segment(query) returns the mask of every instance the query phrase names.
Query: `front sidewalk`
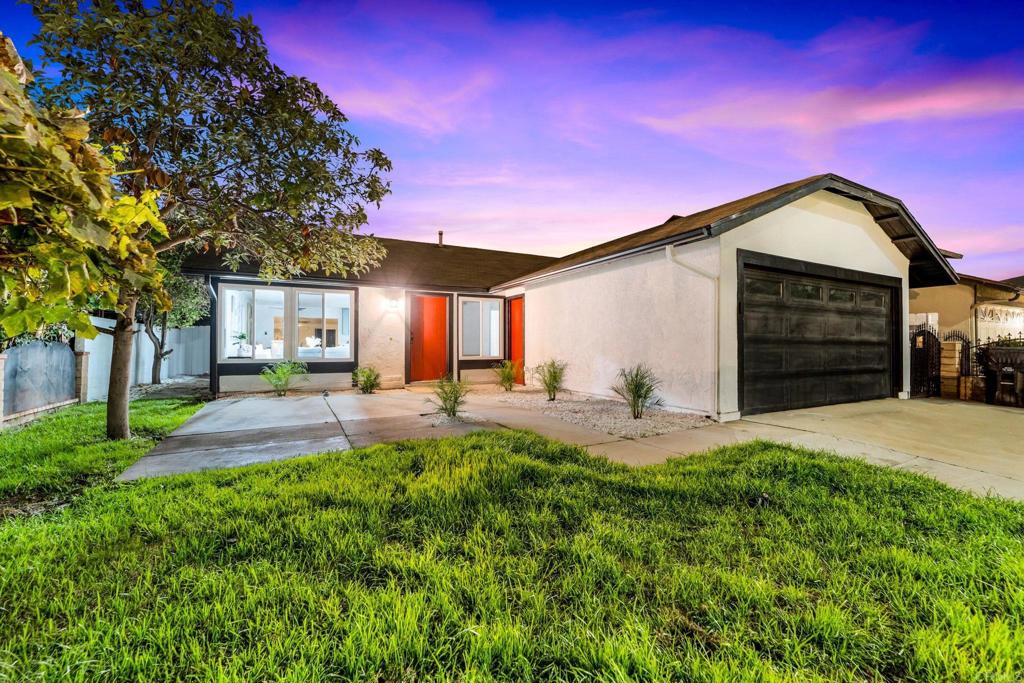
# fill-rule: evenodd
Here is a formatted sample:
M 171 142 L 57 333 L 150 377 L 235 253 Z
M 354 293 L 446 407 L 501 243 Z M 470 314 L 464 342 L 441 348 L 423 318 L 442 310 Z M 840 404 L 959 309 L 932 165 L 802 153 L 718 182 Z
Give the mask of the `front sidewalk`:
M 759 438 L 833 453 L 877 464 L 923 473 L 960 489 L 1024 500 L 1024 456 L 1014 455 L 1024 440 L 1024 413 L 1018 410 L 935 400 L 899 401 L 891 399 L 755 416 L 743 420 L 634 439 L 622 438 L 542 414 L 536 410 L 507 405 L 493 392 L 470 393 L 465 410 L 473 421 L 452 424 L 438 418 L 426 392 L 396 390 L 367 395 L 346 392 L 325 397 L 307 394 L 284 398 L 262 397 L 229 398 L 209 403 L 182 426 L 118 477 L 120 481 L 253 464 L 408 439 L 454 436 L 481 429 L 526 429 L 551 439 L 584 447 L 592 454 L 629 465 L 643 466 Z

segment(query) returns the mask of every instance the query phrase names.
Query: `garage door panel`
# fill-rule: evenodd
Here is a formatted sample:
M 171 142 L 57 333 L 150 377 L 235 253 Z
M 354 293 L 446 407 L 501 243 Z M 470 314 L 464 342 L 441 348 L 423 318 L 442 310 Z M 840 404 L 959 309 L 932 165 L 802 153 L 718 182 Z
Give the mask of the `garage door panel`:
M 859 318 L 855 316 L 831 313 L 826 320 L 826 337 L 830 339 L 844 339 L 857 336 L 859 327 Z
M 855 368 L 859 366 L 859 350 L 856 346 L 842 345 L 836 345 L 828 348 L 828 366 L 831 368 Z
M 864 318 L 861 322 L 861 326 L 860 337 L 865 340 L 874 341 L 887 341 L 889 334 L 889 323 L 887 319 Z
M 890 349 L 887 345 L 877 347 L 861 347 L 858 351 L 858 362 L 860 367 L 875 370 L 888 369 L 890 361 Z
M 788 380 L 789 390 L 789 405 L 788 409 L 809 407 L 826 403 L 828 399 L 828 383 L 822 381 L 820 377 L 808 377 L 804 378 L 796 378 Z
M 789 338 L 820 339 L 825 336 L 825 319 L 817 312 L 792 312 L 787 317 L 787 329 Z
M 755 372 L 786 371 L 786 353 L 784 348 L 778 347 L 770 347 L 753 343 L 745 348 L 744 365 Z
M 765 407 L 764 412 L 778 410 L 785 410 L 789 404 L 789 400 L 786 383 L 775 380 L 762 380 L 752 382 L 744 387 L 744 402 L 756 401 Z
M 744 295 L 742 350 L 743 372 L 742 409 L 744 413 L 767 412 L 891 396 L 893 352 L 891 298 L 888 288 L 748 267 L 744 269 L 742 291 Z
M 786 356 L 786 371 L 798 372 L 815 370 L 820 371 L 826 369 L 827 352 L 827 348 L 820 346 L 812 346 L 814 347 L 792 348 L 787 349 Z
M 771 311 L 759 311 L 755 310 L 747 313 L 744 323 L 746 332 L 752 337 L 767 336 L 773 338 L 781 336 L 783 332 L 783 325 L 784 319 Z

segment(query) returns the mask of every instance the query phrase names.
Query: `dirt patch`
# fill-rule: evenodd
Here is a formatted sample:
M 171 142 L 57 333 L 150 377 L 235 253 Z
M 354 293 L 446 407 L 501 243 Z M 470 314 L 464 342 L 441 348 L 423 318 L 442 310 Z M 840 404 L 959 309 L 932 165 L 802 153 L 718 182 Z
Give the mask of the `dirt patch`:
M 130 392 L 130 399 L 134 400 L 143 398 L 152 399 L 181 398 L 189 398 L 197 400 L 210 400 L 210 380 L 208 375 L 201 376 L 178 376 L 165 379 L 159 385 L 142 384 L 131 387 Z
M 70 504 L 71 498 L 65 495 L 48 495 L 44 496 L 36 495 L 18 495 L 0 499 L 0 521 L 18 517 L 29 517 L 55 511 L 62 509 Z
M 498 400 L 509 405 L 535 410 L 545 415 L 558 418 L 569 423 L 625 438 L 640 438 L 706 426 L 714 422 L 702 415 L 654 409 L 647 409 L 642 419 L 633 419 L 625 402 L 560 393 L 555 401 L 548 401 L 545 393 L 529 391 L 517 391 L 498 395 Z

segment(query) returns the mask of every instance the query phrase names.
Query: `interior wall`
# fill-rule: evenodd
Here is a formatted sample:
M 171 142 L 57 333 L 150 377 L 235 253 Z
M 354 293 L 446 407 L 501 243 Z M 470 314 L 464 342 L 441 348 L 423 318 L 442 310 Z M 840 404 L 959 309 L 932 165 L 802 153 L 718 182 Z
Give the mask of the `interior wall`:
M 721 289 L 720 388 L 722 412 L 725 418 L 738 417 L 737 250 L 741 249 L 900 278 L 902 282 L 902 318 L 899 322 L 899 330 L 909 329 L 909 261 L 892 242 L 860 203 L 822 190 L 796 201 L 723 234 L 721 238 Z M 910 366 L 910 349 L 906 334 L 900 334 L 896 342 L 902 346 L 903 366 L 903 392 L 909 386 Z

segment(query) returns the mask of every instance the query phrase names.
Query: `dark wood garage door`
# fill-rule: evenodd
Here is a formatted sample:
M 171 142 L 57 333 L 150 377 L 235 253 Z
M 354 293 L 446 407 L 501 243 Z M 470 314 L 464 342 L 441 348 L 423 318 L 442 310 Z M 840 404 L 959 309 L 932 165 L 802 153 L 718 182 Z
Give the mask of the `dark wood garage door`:
M 893 372 L 892 289 L 862 283 L 767 270 L 747 265 L 741 271 L 741 303 L 742 413 L 747 414 L 793 409 L 887 397 L 892 395 Z

